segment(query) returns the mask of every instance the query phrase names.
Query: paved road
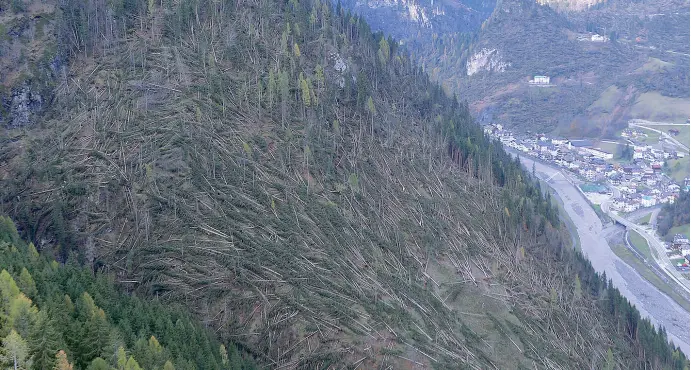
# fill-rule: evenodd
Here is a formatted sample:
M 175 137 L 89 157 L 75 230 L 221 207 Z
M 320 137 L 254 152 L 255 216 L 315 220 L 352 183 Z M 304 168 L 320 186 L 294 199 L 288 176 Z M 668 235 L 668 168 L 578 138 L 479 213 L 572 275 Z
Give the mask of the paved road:
M 684 277 L 680 273 L 667 257 L 666 253 L 666 249 L 661 241 L 654 235 L 654 231 L 650 231 L 646 228 L 622 217 L 610 209 L 610 201 L 601 203 L 601 209 L 612 218 L 629 229 L 635 231 L 646 239 L 650 248 L 654 249 L 654 253 L 651 253 L 655 261 L 669 277 L 683 288 L 687 293 L 691 293 L 689 281 Z
M 633 222 L 640 223 L 641 219 L 648 215 L 652 213 L 657 209 L 659 209 L 663 206 L 660 204 L 652 207 L 644 208 L 640 208 L 632 212 L 625 214 L 625 218 Z M 653 222 L 652 217 L 656 217 L 653 215 L 651 215 L 651 219 L 649 223 L 653 228 Z M 612 197 L 616 199 L 618 197 L 614 196 Z
M 663 325 L 667 330 L 670 340 L 680 347 L 685 354 L 689 356 L 689 313 L 643 278 L 632 268 L 622 261 L 610 248 L 605 237 L 602 223 L 580 191 L 562 176 L 554 176 L 549 184 L 557 193 L 564 203 L 566 212 L 576 226 L 580 241 L 582 251 L 588 258 L 597 272 L 605 272 L 619 290 L 631 303 L 635 305 L 644 317 L 649 317 L 653 325 Z M 534 161 L 537 174 L 545 179 L 556 174 L 557 169 L 521 156 L 521 160 L 525 167 L 531 170 Z
M 635 123 L 638 121 L 631 120 L 629 123 L 629 127 L 636 127 L 656 132 L 660 134 L 679 148 L 689 153 L 689 148 L 684 144 L 673 138 L 672 136 L 661 130 L 658 130 L 651 127 L 648 127 L 638 123 Z M 645 125 L 651 125 L 651 123 L 645 123 Z
M 633 119 L 629 121 L 635 124 L 651 126 L 689 126 L 689 123 L 675 123 L 663 122 L 651 121 L 640 119 Z

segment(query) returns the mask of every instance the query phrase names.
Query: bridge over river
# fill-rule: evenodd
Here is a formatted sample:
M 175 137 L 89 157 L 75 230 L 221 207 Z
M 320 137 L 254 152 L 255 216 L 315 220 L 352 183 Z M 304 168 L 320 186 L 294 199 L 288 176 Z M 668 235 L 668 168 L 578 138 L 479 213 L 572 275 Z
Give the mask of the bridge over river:
M 602 222 L 579 189 L 570 182 L 559 169 L 538 161 L 521 156 L 521 162 L 530 172 L 534 163 L 536 173 L 552 187 L 563 202 L 566 212 L 575 225 L 580 239 L 581 249 L 591 262 L 596 271 L 605 272 L 622 294 L 633 304 L 637 307 L 643 316 L 648 316 L 654 325 L 663 325 L 666 329 L 671 340 L 688 356 L 690 339 L 689 332 L 689 313 L 680 306 L 673 300 L 643 278 L 631 267 L 621 260 L 610 248 L 604 234 L 604 230 Z

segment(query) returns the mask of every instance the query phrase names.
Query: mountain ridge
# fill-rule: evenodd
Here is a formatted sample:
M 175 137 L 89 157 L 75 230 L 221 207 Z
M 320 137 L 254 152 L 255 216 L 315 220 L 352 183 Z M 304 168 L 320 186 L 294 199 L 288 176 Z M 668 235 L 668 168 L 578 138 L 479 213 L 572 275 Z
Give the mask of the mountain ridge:
M 36 123 L 2 132 L 2 211 L 11 215 L 42 252 L 63 260 L 75 252 L 86 267 L 112 272 L 129 290 L 166 301 L 184 302 L 223 339 L 237 341 L 267 367 L 299 368 L 353 366 L 468 368 L 558 366 L 575 369 L 615 361 L 625 367 L 659 364 L 683 368 L 687 360 L 668 344 L 664 332 L 653 327 L 570 245 L 554 202 L 497 142 L 490 142 L 470 115 L 468 106 L 448 96 L 386 36 L 372 33 L 364 20 L 321 2 L 202 2 L 113 8 L 114 17 L 98 18 L 66 52 L 71 56 L 69 77 L 59 81 L 51 107 Z M 60 18 L 67 30 L 85 27 L 76 1 L 59 11 L 76 17 Z M 93 37 L 97 29 L 115 29 L 111 41 Z M 90 2 L 84 13 L 95 12 L 102 3 Z
M 505 126 L 571 137 L 611 138 L 632 119 L 685 123 L 689 116 L 689 109 L 683 109 L 689 100 L 688 43 L 688 3 L 681 1 L 651 2 L 611 1 L 583 7 L 577 2 L 540 3 L 526 0 L 506 0 L 497 2 L 491 14 L 486 14 L 481 26 L 475 25 L 464 30 L 446 29 L 428 35 L 413 26 L 406 28 L 394 22 L 377 24 L 378 28 L 389 32 L 394 29 L 404 37 L 420 39 L 405 45 L 421 66 L 451 94 L 467 97 L 474 115 L 483 123 L 499 123 Z M 549 75 L 553 82 L 550 88 L 529 88 L 528 81 L 536 75 Z M 607 89 L 623 91 L 619 101 L 608 102 Z M 368 19 L 378 17 L 364 7 L 361 11 Z M 667 106 L 666 111 L 655 107 Z M 659 64 L 665 68 L 654 68 Z

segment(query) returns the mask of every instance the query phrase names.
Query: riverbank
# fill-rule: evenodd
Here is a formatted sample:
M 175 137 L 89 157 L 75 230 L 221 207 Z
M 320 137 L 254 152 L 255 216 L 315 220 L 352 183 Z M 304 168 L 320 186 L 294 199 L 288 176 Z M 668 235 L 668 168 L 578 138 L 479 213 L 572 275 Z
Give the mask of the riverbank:
M 587 256 L 596 271 L 606 273 L 613 283 L 626 298 L 640 310 L 642 316 L 649 317 L 652 323 L 658 325 L 663 325 L 666 329 L 671 340 L 689 356 L 689 313 L 673 300 L 642 277 L 630 266 L 619 258 L 611 249 L 603 235 L 603 223 L 577 187 L 573 185 L 561 175 L 554 176 L 559 170 L 531 158 L 521 156 L 521 162 L 530 172 L 534 164 L 536 173 L 541 179 L 552 179 L 546 182 L 559 196 L 563 203 L 566 214 L 576 227 L 582 252 Z
M 642 277 L 676 302 L 683 308 L 688 311 L 689 300 L 680 290 L 682 290 L 664 274 L 652 259 L 648 259 L 637 250 L 630 242 L 630 233 L 625 231 L 624 244 L 610 239 L 611 248 L 618 257 L 636 270 Z

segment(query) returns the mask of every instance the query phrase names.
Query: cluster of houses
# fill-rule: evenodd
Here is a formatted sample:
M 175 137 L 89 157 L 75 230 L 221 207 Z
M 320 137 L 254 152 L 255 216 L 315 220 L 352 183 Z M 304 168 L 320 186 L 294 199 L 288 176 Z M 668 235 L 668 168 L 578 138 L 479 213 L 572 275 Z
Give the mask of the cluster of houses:
M 596 147 L 591 140 L 577 140 L 550 138 L 543 134 L 517 138 L 500 124 L 488 124 L 484 128 L 486 134 L 501 141 L 505 146 L 551 163 L 570 171 L 590 182 L 606 183 L 619 191 L 614 191 L 615 198 L 612 207 L 616 211 L 631 212 L 641 207 L 651 207 L 661 203 L 673 203 L 678 196 L 681 190 L 689 191 L 689 179 L 681 186 L 662 173 L 665 159 L 683 157 L 685 153 L 668 150 L 661 150 L 632 139 L 629 147 L 631 160 L 627 163 L 613 161 L 615 154 Z M 642 137 L 643 133 L 636 130 L 626 129 L 622 135 L 626 138 Z
M 631 128 L 627 128 L 622 131 L 620 135 L 622 138 L 629 139 L 645 140 L 648 136 L 648 134 L 639 129 Z
M 620 136 L 625 139 L 630 140 L 645 140 L 648 136 L 648 134 L 642 130 L 634 128 L 628 128 L 623 130 Z M 667 130 L 668 134 L 672 136 L 678 136 L 680 132 L 677 128 L 672 128 Z
M 689 263 L 690 259 L 689 252 L 689 247 L 690 243 L 688 238 L 681 234 L 676 234 L 673 238 L 672 242 L 666 245 L 667 250 L 667 254 L 670 260 L 675 261 L 675 265 L 678 270 L 685 272 L 689 272 Z

